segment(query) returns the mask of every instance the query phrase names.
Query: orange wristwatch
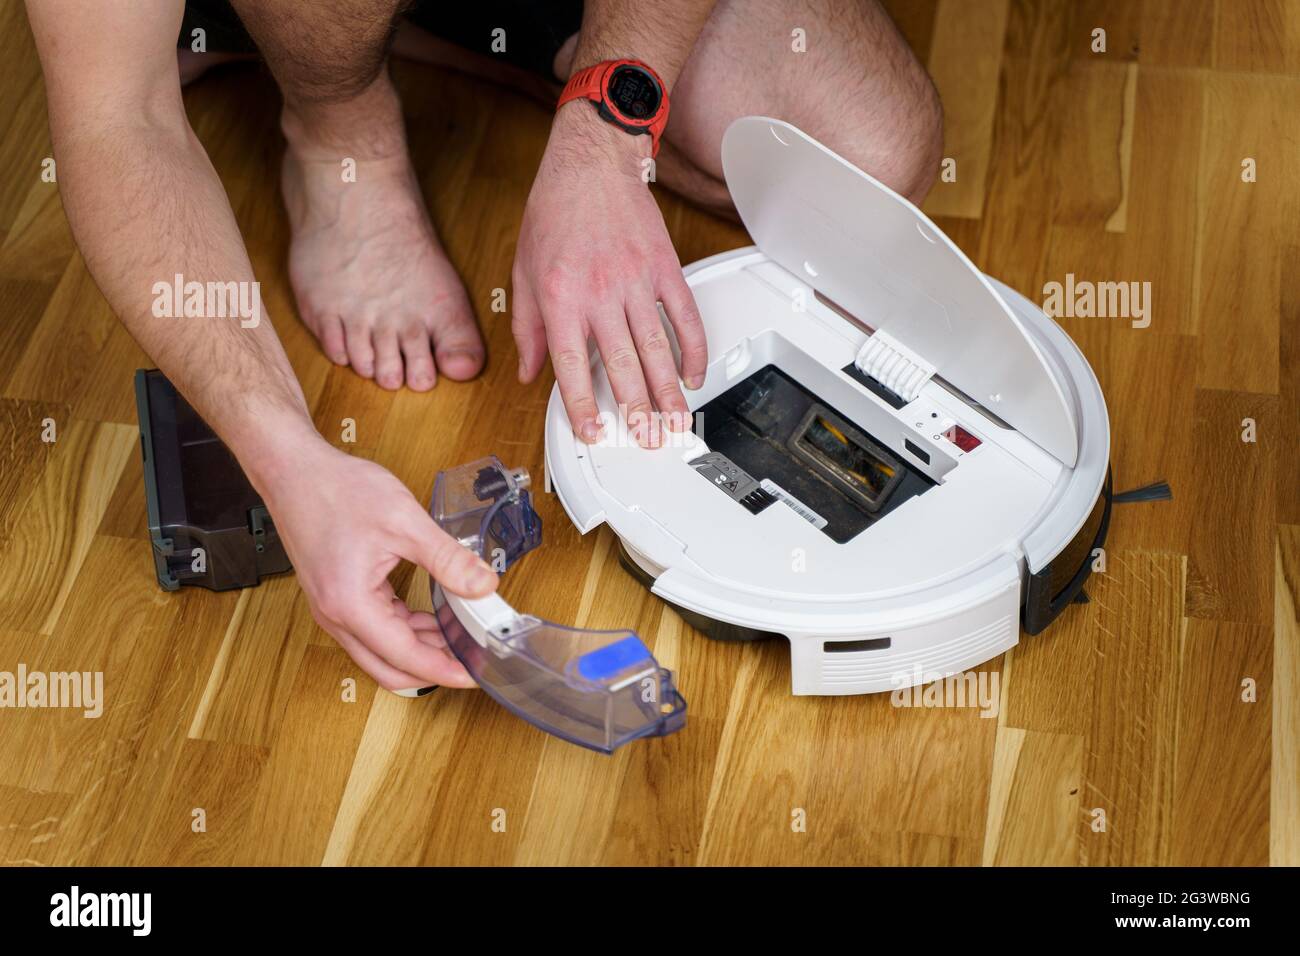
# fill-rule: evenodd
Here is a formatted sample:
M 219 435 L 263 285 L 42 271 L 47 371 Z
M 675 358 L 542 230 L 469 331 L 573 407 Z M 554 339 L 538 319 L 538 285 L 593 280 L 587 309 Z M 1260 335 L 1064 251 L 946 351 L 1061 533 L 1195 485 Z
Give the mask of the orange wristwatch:
M 621 59 L 605 61 L 580 70 L 571 77 L 560 97 L 557 108 L 575 99 L 584 98 L 595 103 L 599 115 L 608 122 L 633 135 L 647 134 L 652 137 L 652 155 L 657 155 L 660 139 L 668 119 L 669 100 L 661 80 L 649 66 L 637 60 Z

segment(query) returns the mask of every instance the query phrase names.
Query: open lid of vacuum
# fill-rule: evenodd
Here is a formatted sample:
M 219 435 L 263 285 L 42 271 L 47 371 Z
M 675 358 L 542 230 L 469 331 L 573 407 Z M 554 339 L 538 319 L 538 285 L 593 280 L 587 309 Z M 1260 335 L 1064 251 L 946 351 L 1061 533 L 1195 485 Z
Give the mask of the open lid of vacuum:
M 1072 403 L 1044 355 L 1015 314 L 968 258 L 915 206 L 793 126 L 767 117 L 738 118 L 727 130 L 721 147 L 725 179 L 745 226 L 761 251 L 863 324 L 906 348 L 946 381 L 1072 468 L 1078 454 L 1078 434 Z

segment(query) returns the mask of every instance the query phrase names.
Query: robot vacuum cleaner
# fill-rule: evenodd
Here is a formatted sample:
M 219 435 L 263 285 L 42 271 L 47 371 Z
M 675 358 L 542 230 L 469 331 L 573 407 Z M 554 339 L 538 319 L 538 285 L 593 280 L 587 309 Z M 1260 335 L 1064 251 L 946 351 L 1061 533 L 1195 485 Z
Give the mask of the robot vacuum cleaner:
M 595 447 L 574 438 L 556 388 L 548 406 L 545 449 L 548 478 L 573 523 L 584 533 L 604 523 L 619 537 L 626 567 L 700 630 L 719 638 L 785 637 L 790 643 L 793 694 L 868 694 L 932 681 L 986 662 L 1049 625 L 1080 593 L 1106 535 L 1111 505 L 1108 413 L 1097 379 L 1081 352 L 1060 327 L 1021 294 L 986 276 L 915 206 L 796 128 L 768 117 L 745 117 L 729 126 L 721 149 L 726 181 L 755 246 L 713 256 L 685 268 L 706 329 L 710 361 L 704 386 L 688 394 L 695 431 L 672 435 L 670 446 L 644 450 L 629 438 L 601 363 L 593 362 L 594 386 L 607 434 Z
M 642 449 L 631 437 L 600 362 L 593 362 L 594 387 L 606 434 L 596 446 L 575 439 L 556 388 L 549 401 L 545 440 L 546 476 L 572 522 L 584 533 L 606 523 L 618 538 L 625 567 L 694 626 L 716 639 L 788 639 L 794 695 L 866 694 L 927 683 L 984 663 L 1049 625 L 1081 592 L 1108 530 L 1111 502 L 1108 413 L 1096 377 L 1070 337 L 1026 298 L 984 274 L 915 206 L 786 122 L 746 116 L 729 127 L 721 149 L 726 181 L 755 246 L 713 256 L 684 269 L 706 329 L 710 362 L 703 387 L 688 394 L 695 430 L 669 434 L 666 447 Z M 486 692 L 515 713 L 565 740 L 608 753 L 633 739 L 670 733 L 684 725 L 686 706 L 669 675 L 634 632 L 578 630 L 517 612 L 497 594 L 475 601 L 448 595 L 432 582 L 434 610 L 451 648 Z M 502 572 L 541 542 L 541 523 L 531 505 L 529 477 L 492 457 L 438 475 L 430 512 L 442 527 Z

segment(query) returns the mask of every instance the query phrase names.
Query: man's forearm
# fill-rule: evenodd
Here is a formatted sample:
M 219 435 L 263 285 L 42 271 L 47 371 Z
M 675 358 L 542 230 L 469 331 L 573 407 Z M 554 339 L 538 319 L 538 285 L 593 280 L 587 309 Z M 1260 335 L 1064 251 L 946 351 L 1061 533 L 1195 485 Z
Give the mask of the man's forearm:
M 295 444 L 316 438 L 304 397 L 272 326 L 262 311 L 253 272 L 226 195 L 202 148 L 184 121 L 162 123 L 135 118 L 97 123 L 81 116 L 73 128 L 53 126 L 63 199 L 78 245 L 97 284 L 135 339 L 235 453 L 259 491 L 285 473 Z M 206 295 L 201 315 L 187 315 L 185 298 L 175 299 L 176 276 L 180 275 L 181 290 L 213 287 L 220 294 L 239 288 L 244 306 L 254 306 L 257 315 L 239 315 L 228 295 L 222 301 L 225 318 L 210 314 Z
M 670 94 L 714 5 L 715 0 L 669 0 L 648 4 L 634 0 L 588 0 L 584 7 L 583 19 L 570 73 L 606 60 L 624 58 L 637 59 L 649 65 L 659 76 Z M 555 161 L 595 165 L 633 177 L 641 177 L 651 151 L 650 137 L 630 136 L 601 120 L 588 103 L 575 101 L 558 110 L 550 133 Z
M 549 351 L 563 403 L 575 435 L 587 443 L 598 441 L 603 430 L 589 362 L 592 339 L 599 350 L 613 396 L 635 442 L 649 448 L 660 445 L 662 425 L 673 431 L 689 427 L 690 411 L 681 387 L 699 388 L 707 367 L 707 344 L 698 311 L 660 213 L 646 184 L 653 179 L 653 135 L 631 135 L 607 121 L 583 98 L 571 98 L 557 110 L 546 149 L 526 207 L 512 276 L 515 293 L 512 327 L 520 353 L 520 380 L 532 381 Z M 613 0 L 588 0 L 571 70 L 575 72 L 610 59 L 636 59 L 648 64 L 671 92 L 712 9 L 712 0 L 666 0 L 650 4 Z M 663 318 L 672 326 L 675 342 L 665 332 Z

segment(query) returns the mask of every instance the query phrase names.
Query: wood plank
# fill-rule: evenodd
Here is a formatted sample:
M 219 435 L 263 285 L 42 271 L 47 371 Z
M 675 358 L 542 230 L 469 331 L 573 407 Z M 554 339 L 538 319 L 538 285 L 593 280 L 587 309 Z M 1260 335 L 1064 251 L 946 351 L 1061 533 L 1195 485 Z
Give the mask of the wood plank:
M 1188 617 L 1266 624 L 1272 620 L 1272 580 L 1266 569 L 1274 547 L 1274 476 L 1280 439 L 1276 397 L 1245 393 L 1198 390 L 1195 399 L 1195 445 L 1198 458 L 1205 463 L 1192 490 L 1196 520 L 1193 524 L 1188 553 Z M 1248 506 L 1225 508 L 1223 502 L 1240 500 L 1244 489 L 1250 489 Z M 1257 442 L 1243 441 L 1248 419 L 1255 422 Z
M 786 680 L 779 657 L 760 646 L 748 648 L 738 670 L 719 744 L 699 841 L 698 865 L 752 865 L 777 859 L 790 863 L 811 864 L 828 856 L 832 835 L 822 823 L 828 800 L 815 807 L 811 781 L 816 761 L 810 748 L 773 748 L 776 732 L 799 722 L 802 711 L 795 699 L 780 696 Z M 796 813 L 809 815 L 806 832 L 794 831 Z
M 777 696 L 787 677 L 781 648 L 773 655 L 745 657 L 732 697 L 709 799 L 698 862 L 702 864 L 757 865 L 779 861 L 802 864 L 861 863 L 869 858 L 867 846 L 873 832 L 922 833 L 955 838 L 961 864 L 978 863 L 996 725 L 971 709 L 895 708 L 890 695 L 812 700 Z M 809 747 L 778 748 L 773 742 L 794 725 L 809 738 Z M 941 782 L 956 777 L 966 781 L 961 794 Z M 819 715 L 811 725 L 805 712 L 810 703 Z M 894 768 L 888 775 L 872 771 L 882 765 Z M 791 827 L 802 818 L 806 832 Z M 853 793 L 853 799 L 834 796 Z
M 149 709 L 144 732 L 128 777 L 120 807 L 121 844 L 132 847 L 131 864 L 172 864 L 174 855 L 206 862 L 229 863 L 238 844 L 221 839 L 236 832 L 228 817 L 241 820 L 249 803 L 248 794 L 266 753 L 253 748 L 241 754 L 232 749 L 202 750 L 185 737 L 184 728 L 190 724 L 218 650 L 218 638 L 240 599 L 238 592 L 213 593 L 199 588 L 163 595 L 163 600 L 178 605 L 178 635 L 161 634 L 156 644 L 148 692 L 142 695 Z M 207 812 L 207 832 L 195 832 L 192 812 L 197 806 Z M 195 802 L 195 793 L 216 801 L 212 806 Z M 189 781 L 207 771 L 212 775 L 193 787 Z M 188 841 L 178 846 L 178 835 Z M 100 863 L 112 857 L 97 857 Z
M 89 374 L 96 364 L 99 355 L 118 327 L 118 322 L 78 255 L 70 262 L 47 305 L 4 389 L 4 396 L 73 405 L 83 391 Z
M 26 785 L 76 794 L 61 832 L 71 850 L 66 861 L 91 865 L 131 860 L 170 789 L 169 784 L 184 738 L 182 730 L 189 718 L 214 647 L 209 635 L 229 613 L 237 596 L 196 591 L 170 595 L 157 587 L 149 563 L 133 561 L 142 545 L 115 538 L 97 538 L 79 580 L 101 582 L 98 587 L 79 586 L 58 628 L 34 657 L 31 667 L 47 671 L 84 671 L 103 674 L 102 714 L 89 720 L 77 712 L 37 712 L 32 732 L 48 735 L 45 748 L 25 745 L 42 758 Z M 113 588 L 101 583 L 112 574 Z
M 239 605 L 225 628 L 214 670 L 205 676 L 203 696 L 187 734 L 191 738 L 270 748 L 293 691 L 301 661 L 318 627 L 310 613 L 308 602 L 291 575 L 268 578 L 256 588 L 241 591 Z
M 1263 866 L 1269 862 L 1269 789 L 1271 751 L 1273 638 L 1269 627 L 1189 620 L 1180 654 L 1176 756 L 1173 811 L 1175 820 L 1167 862 L 1182 866 Z M 1246 700 L 1245 680 L 1254 682 L 1254 699 Z
M 1107 573 L 1116 577 L 1119 586 L 1092 596 L 1097 609 L 1095 678 L 1080 800 L 1082 811 L 1078 824 L 1081 862 L 1087 865 L 1157 865 L 1168 861 L 1172 831 L 1175 770 L 1174 734 L 1178 715 L 1178 661 L 1183 628 L 1182 559 L 1177 556 L 1139 552 L 1110 552 Z M 1104 811 L 1105 831 L 1094 831 L 1095 811 Z
M 331 825 L 337 813 L 376 689 L 341 649 L 312 646 L 306 649 L 278 735 L 265 765 L 235 860 L 237 865 L 319 865 L 328 847 Z M 355 701 L 344 700 L 343 680 L 356 680 Z
M 32 280 L 47 283 L 57 282 L 75 255 L 75 247 L 60 198 L 57 184 L 34 178 L 29 191 L 0 247 L 0 277 L 7 279 Z
M 1078 828 L 1083 770 L 1084 739 L 1081 735 L 1047 733 L 1008 727 L 999 729 L 994 757 L 993 784 L 983 854 L 985 865 L 1040 866 L 1078 865 L 1080 854 Z
M 451 691 L 443 700 L 434 702 L 436 721 L 454 720 L 457 728 L 444 773 L 440 776 L 433 808 L 463 808 L 455 813 L 435 812 L 421 830 L 419 862 L 423 865 L 509 864 L 514 861 L 527 828 L 530 797 L 546 739 L 539 730 L 522 724 L 483 693 Z M 539 814 L 532 824 L 544 830 L 555 822 Z
M 1141 45 L 1142 3 L 1131 0 L 1072 0 L 1069 4 L 1072 13 L 1071 36 L 1071 55 L 1075 60 L 1104 61 L 1121 64 L 1136 62 Z M 1097 39 L 1093 35 L 1095 30 L 1104 30 L 1105 50 L 1096 51 Z
M 75 799 L 72 795 L 58 792 L 38 791 L 0 785 L 0 866 L 54 866 L 70 851 L 61 838 L 62 821 Z
M 1196 297 L 1197 248 L 1202 224 L 1197 215 L 1202 203 L 1198 167 L 1204 140 L 1204 78 L 1195 72 L 1144 69 L 1139 70 L 1134 110 L 1131 179 L 1122 250 L 1124 266 L 1113 274 L 1114 279 L 1150 281 L 1152 296 L 1150 322 L 1160 332 L 1196 333 Z
M 1134 99 L 1136 94 L 1136 79 L 1129 79 L 1136 69 L 1127 64 L 1099 60 L 1074 63 L 1063 80 L 1066 100 L 1072 104 L 1072 121 L 1062 124 L 1062 136 L 1056 149 L 1053 218 L 1055 224 L 1104 228 L 1114 216 L 1126 209 L 1131 149 L 1132 113 L 1126 109 L 1129 85 L 1133 85 Z
M 1290 172 L 1291 158 L 1300 147 L 1300 118 L 1291 107 L 1300 97 L 1300 78 L 1213 74 L 1207 79 L 1206 136 L 1201 161 L 1201 221 L 1198 278 L 1200 353 L 1196 382 L 1202 387 L 1276 394 L 1279 384 L 1278 348 L 1281 257 L 1300 208 L 1300 193 Z M 1247 160 L 1256 163 L 1256 182 L 1243 182 L 1243 165 Z
M 518 828 L 506 810 L 504 831 L 493 830 L 497 805 L 512 803 L 499 786 L 526 797 L 528 760 L 509 730 L 505 714 L 477 692 L 441 689 L 429 697 L 413 700 L 382 692 L 376 694 L 323 859 L 324 865 L 419 865 L 430 854 L 439 864 L 460 860 L 476 864 L 507 862 Z M 502 762 L 521 774 L 517 780 L 507 781 L 482 776 L 461 779 L 470 787 L 484 787 L 483 798 L 455 804 L 441 800 L 452 778 L 465 774 L 462 725 L 478 704 L 488 704 L 481 708 L 484 725 L 497 724 L 491 738 L 502 742 L 514 758 Z
M 1162 334 L 1155 323 L 1148 329 L 1133 328 L 1125 319 L 1068 319 L 1062 322 L 1087 356 L 1101 384 L 1111 419 L 1111 469 L 1116 493 L 1161 480 L 1169 482 L 1173 500 L 1114 506 L 1107 541 L 1107 549 L 1142 549 L 1187 553 L 1202 501 L 1198 494 L 1204 480 L 1205 445 L 1195 426 L 1197 417 L 1195 380 L 1196 342 L 1192 336 Z M 1101 275 L 1106 273 L 1090 271 L 1086 275 Z
M 129 454 L 97 530 L 97 534 L 127 538 L 139 542 L 150 542 L 146 497 L 143 476 L 143 455 L 139 454 Z
M 1216 9 L 1213 66 L 1221 70 L 1300 73 L 1300 6 L 1292 0 L 1221 0 Z
M 261 748 L 201 740 L 186 740 L 181 744 L 177 765 L 158 808 L 149 818 L 150 827 L 134 858 L 137 865 L 200 866 L 227 866 L 233 863 L 243 828 L 246 824 L 267 753 Z
M 20 801 L 22 791 L 60 792 L 55 770 L 63 754 L 62 738 L 64 733 L 83 729 L 95 721 L 85 718 L 85 710 L 17 707 L 16 703 L 3 709 L 4 735 L 0 749 L 0 787 L 12 788 L 11 798 Z M 43 665 L 50 652 L 49 637 L 30 631 L 20 631 L 0 628 L 0 668 L 16 682 L 20 669 L 25 666 L 28 672 L 49 672 Z M 66 792 L 75 797 L 75 787 Z
M 17 369 L 28 344 L 35 333 L 56 283 L 48 283 L 0 278 L 0 313 L 6 320 L 0 323 L 0 392 L 5 388 Z
M 22 507 L 48 466 L 57 446 L 58 424 L 70 420 L 67 406 L 56 406 L 35 402 L 0 398 L 0 540 L 8 539 L 24 519 Z M 54 442 L 44 441 L 50 418 L 54 421 Z
M 313 406 L 313 421 L 316 428 L 330 443 L 351 453 L 359 453 L 367 457 L 374 454 L 383 431 L 394 393 L 374 386 L 372 382 L 362 378 L 347 366 L 333 366 L 325 377 L 323 387 Z
M 73 408 L 75 416 L 88 420 L 114 422 L 134 426 L 138 424 L 135 401 L 134 376 L 136 370 L 153 368 L 154 364 L 133 339 L 125 326 L 119 323 L 111 332 L 97 359 L 92 366 Z
M 982 214 L 992 149 L 1000 67 L 1008 13 L 1008 0 L 940 0 L 929 57 L 929 70 L 944 106 L 944 158 L 956 161 L 956 179 L 949 183 L 940 178 L 923 205 L 927 214 L 976 219 Z
M 94 581 L 97 586 L 76 588 L 56 631 L 22 656 L 30 671 L 102 674 L 102 698 L 99 716 L 87 717 L 84 710 L 26 710 L 6 716 L 6 734 L 14 743 L 13 755 L 26 754 L 30 759 L 10 764 L 1 777 L 7 781 L 28 788 L 66 792 L 76 796 L 61 832 L 71 850 L 64 862 L 88 862 L 116 823 L 127 777 L 141 735 L 148 729 L 143 722 L 148 683 L 158 673 L 151 667 L 157 651 L 179 619 L 179 604 L 167 601 L 157 587 L 149 588 L 151 572 L 147 565 L 131 559 L 139 549 L 120 539 L 95 539 L 77 580 Z
M 984 268 L 1018 290 L 1040 289 L 1044 283 L 1043 268 L 1052 213 L 1051 184 L 1054 180 L 1055 145 L 1060 139 L 1067 112 L 1065 77 L 1069 69 L 1070 28 L 1067 4 L 1015 4 L 1010 9 L 994 132 L 993 163 L 987 189 L 979 260 Z
M 72 418 L 58 424 L 57 440 L 44 469 L 25 499 L 12 512 L 20 518 L 9 537 L 0 543 L 0 568 L 4 569 L 4 587 L 0 595 L 0 626 L 51 633 L 66 601 L 127 458 L 136 450 L 137 430 L 122 425 L 86 423 Z
M 52 156 L 46 116 L 44 87 L 23 4 L 10 1 L 0 5 L 0 90 L 4 91 L 6 125 L 0 136 L 0 168 L 8 172 L 0 181 L 0 235 L 8 235 L 26 199 L 29 189 L 40 182 L 42 160 Z
M 1085 734 L 1091 727 L 1097 665 L 1096 636 L 1101 612 L 1126 583 L 1107 572 L 1093 575 L 1086 587 L 1091 599 L 1087 605 L 1071 605 L 1047 631 L 1035 636 L 1023 635 L 1011 654 L 1009 666 L 1004 665 L 1005 701 L 998 722 L 1006 727 L 1064 736 Z
M 1218 4 L 1213 0 L 1142 0 L 1140 27 L 1140 60 L 1143 66 L 1190 67 L 1209 67 L 1213 61 L 1215 22 Z
M 1058 205 L 1057 218 L 1068 220 L 1052 227 L 1045 278 L 1064 284 L 1069 273 L 1087 282 L 1117 281 L 1150 285 L 1145 317 L 1110 321 L 1113 326 L 1147 323 L 1151 332 L 1194 335 L 1197 331 L 1195 278 L 1199 230 L 1197 158 L 1201 153 L 1203 81 L 1198 74 L 1143 69 L 1134 96 L 1130 185 L 1126 201 L 1111 187 L 1112 200 L 1100 201 L 1093 191 Z M 1081 162 L 1070 158 L 1096 139 L 1090 132 L 1078 131 L 1062 142 L 1059 160 L 1067 169 Z M 1116 81 L 1112 83 L 1111 123 L 1101 140 L 1114 146 L 1125 135 L 1118 115 L 1121 95 Z M 1081 328 L 1098 324 L 1098 319 L 1076 321 L 1067 319 L 1061 322 L 1074 336 Z M 1102 230 L 1100 221 L 1117 226 L 1116 213 L 1123 211 L 1123 235 Z M 1075 176 L 1057 176 L 1060 191 L 1073 193 Z M 1109 177 L 1113 184 L 1124 178 L 1116 165 Z M 1172 165 L 1167 161 L 1170 150 L 1186 160 Z M 1183 373 L 1192 379 L 1194 367 Z

